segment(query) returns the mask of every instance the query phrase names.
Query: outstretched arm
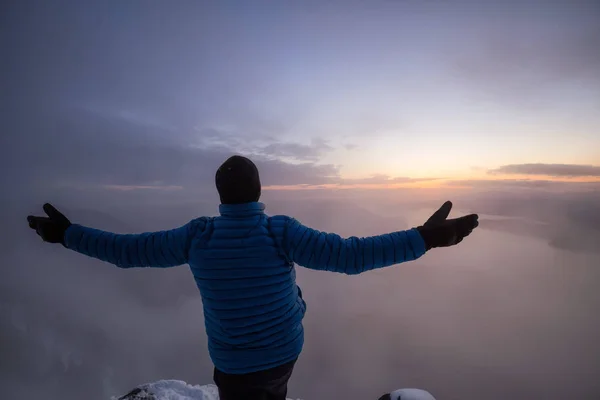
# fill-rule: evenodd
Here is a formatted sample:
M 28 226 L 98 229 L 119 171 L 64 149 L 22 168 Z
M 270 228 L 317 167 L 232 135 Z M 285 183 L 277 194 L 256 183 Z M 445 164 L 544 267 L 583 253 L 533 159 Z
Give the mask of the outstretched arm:
M 458 244 L 478 226 L 478 214 L 472 214 L 453 219 L 447 219 L 452 207 L 452 203 L 447 201 L 421 226 L 407 230 L 363 238 L 353 237 L 345 239 L 336 234 L 320 232 L 303 225 L 293 218 L 288 220 L 284 230 L 283 243 L 285 250 L 292 261 L 300 265 L 311 269 L 332 271 L 348 274 L 359 274 L 366 271 L 418 259 L 426 252 L 434 248 L 454 246 Z
M 354 275 L 374 269 L 381 268 L 408 261 L 414 260 L 422 256 L 426 252 L 425 244 L 419 232 L 415 229 L 362 238 L 355 237 L 343 238 L 337 234 L 321 232 L 303 225 L 294 218 L 290 218 L 287 224 L 284 237 L 284 246 L 291 260 L 304 267 L 317 270 L 323 270 Z
M 27 216 L 28 224 L 45 241 L 51 243 L 60 243 L 67 248 L 97 259 L 114 264 L 121 268 L 144 267 L 170 267 L 187 263 L 189 250 L 193 238 L 197 232 L 205 228 L 205 218 L 198 218 L 181 227 L 170 230 L 137 234 L 117 234 L 103 231 L 71 223 L 66 217 L 50 204 L 46 203 L 43 208 L 48 217 Z
M 188 254 L 192 238 L 201 224 L 200 220 L 194 220 L 183 226 L 170 230 L 137 234 L 116 234 L 74 224 L 69 227 L 65 234 L 65 247 L 86 255 L 115 265 L 121 268 L 146 267 L 154 267 L 165 268 L 184 264 L 188 262 Z

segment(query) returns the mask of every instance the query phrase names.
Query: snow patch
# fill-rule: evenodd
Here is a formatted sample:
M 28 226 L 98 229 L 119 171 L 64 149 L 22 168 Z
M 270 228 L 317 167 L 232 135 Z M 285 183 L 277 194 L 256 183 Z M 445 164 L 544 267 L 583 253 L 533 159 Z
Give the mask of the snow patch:
M 219 400 L 217 387 L 213 384 L 203 385 L 191 385 L 179 380 L 161 380 L 156 382 L 144 384 L 139 386 L 130 392 L 122 396 L 111 397 L 111 400 Z

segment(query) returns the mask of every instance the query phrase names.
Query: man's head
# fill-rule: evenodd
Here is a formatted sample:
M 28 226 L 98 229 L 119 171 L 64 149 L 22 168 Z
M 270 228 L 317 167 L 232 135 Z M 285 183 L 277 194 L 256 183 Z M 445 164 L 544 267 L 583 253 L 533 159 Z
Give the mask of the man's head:
M 235 155 L 226 160 L 219 168 L 216 173 L 215 180 L 216 185 L 220 198 L 222 204 L 238 204 L 258 201 L 261 194 L 261 184 L 257 167 L 252 161 L 245 157 Z

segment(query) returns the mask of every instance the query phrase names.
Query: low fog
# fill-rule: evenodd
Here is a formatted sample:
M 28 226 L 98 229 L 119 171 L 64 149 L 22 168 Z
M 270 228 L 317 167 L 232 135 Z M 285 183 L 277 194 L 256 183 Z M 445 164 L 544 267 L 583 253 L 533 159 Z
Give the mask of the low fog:
M 456 248 L 433 250 L 419 260 L 353 277 L 298 268 L 298 280 L 307 302 L 305 347 L 290 383 L 289 395 L 302 398 L 345 398 L 368 399 L 398 387 L 424 387 L 441 399 L 539 399 L 593 398 L 600 393 L 600 349 L 596 346 L 600 331 L 598 282 L 600 257 L 596 247 L 584 243 L 600 243 L 600 229 L 591 222 L 599 218 L 598 191 L 555 192 L 509 188 L 498 190 L 457 190 L 429 189 L 350 191 L 314 190 L 265 192 L 263 198 L 269 214 L 287 213 L 315 228 L 348 236 L 363 236 L 410 228 L 422 222 L 447 198 L 455 201 L 453 214 L 480 211 L 481 227 Z M 26 214 L 40 211 L 43 201 L 52 201 L 75 222 L 118 232 L 138 232 L 176 227 L 197 216 L 217 214 L 216 195 L 179 202 L 178 197 L 150 190 L 116 191 L 99 198 L 95 192 L 56 190 L 32 194 L 3 205 L 2 218 L 11 229 L 2 233 L 0 297 L 0 329 L 3 349 L 0 361 L 0 384 L 9 398 L 69 398 L 106 399 L 144 382 L 172 378 L 199 384 L 212 383 L 212 365 L 208 357 L 200 297 L 187 265 L 166 269 L 121 269 L 41 241 L 26 225 Z

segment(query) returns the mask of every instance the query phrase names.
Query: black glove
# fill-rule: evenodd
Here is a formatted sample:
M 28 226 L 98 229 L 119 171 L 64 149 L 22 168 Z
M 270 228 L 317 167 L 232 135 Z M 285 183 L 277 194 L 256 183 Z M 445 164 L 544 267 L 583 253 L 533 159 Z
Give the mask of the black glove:
M 426 245 L 426 250 L 430 250 L 431 248 L 452 246 L 458 244 L 467 236 L 479 225 L 477 214 L 472 214 L 454 219 L 447 219 L 452 207 L 452 203 L 447 200 L 427 221 L 424 225 L 417 227 L 417 229 L 421 235 Z
M 27 216 L 27 220 L 30 228 L 34 229 L 39 236 L 45 241 L 51 243 L 61 243 L 65 247 L 65 240 L 64 242 L 65 233 L 71 224 L 71 223 L 66 217 L 50 204 L 46 203 L 43 208 L 48 217 Z

